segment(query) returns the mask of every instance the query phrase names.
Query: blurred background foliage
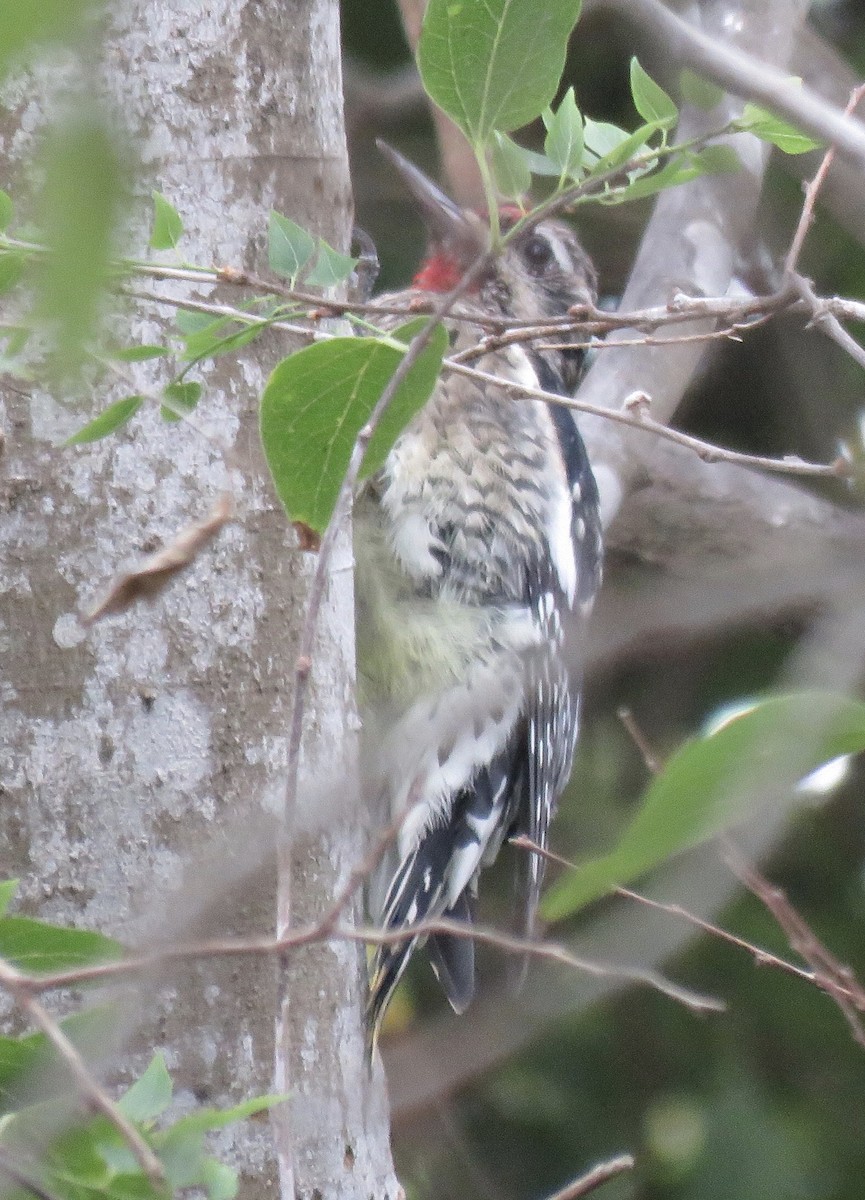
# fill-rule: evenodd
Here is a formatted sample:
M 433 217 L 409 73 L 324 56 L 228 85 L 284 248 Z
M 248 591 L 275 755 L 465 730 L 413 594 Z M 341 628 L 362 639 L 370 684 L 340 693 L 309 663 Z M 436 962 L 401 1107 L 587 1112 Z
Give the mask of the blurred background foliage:
M 707 937 L 694 937 L 688 950 L 666 968 L 675 979 L 726 1000 L 727 1012 L 699 1019 L 663 996 L 635 988 L 577 1015 L 561 1018 L 504 1065 L 394 1129 L 402 1180 L 416 1200 L 479 1197 L 500 1200 L 544 1194 L 599 1157 L 629 1148 L 639 1156 L 637 1175 L 606 1185 L 604 1198 L 639 1196 L 645 1200 L 860 1200 L 865 1192 L 865 1057 L 836 1007 L 809 984 L 755 964 L 747 954 Z M 574 858 L 611 843 L 646 784 L 646 768 L 615 713 L 629 706 L 658 755 L 669 753 L 720 705 L 774 686 L 807 629 L 807 613 L 776 611 L 745 629 L 723 630 L 697 641 L 660 636 L 591 673 L 578 767 L 554 828 L 555 849 Z M 831 459 L 840 438 L 854 437 L 861 405 L 862 373 L 834 344 L 803 331 L 801 321 L 781 319 L 746 337 L 743 343 L 714 344 L 678 418 L 684 429 L 750 451 Z M 377 241 L 385 288 L 405 283 L 423 251 L 424 233 L 396 179 L 375 151 L 374 138 L 382 135 L 433 174 L 438 166 L 429 114 L 403 71 L 410 61 L 394 0 L 343 0 L 349 128 L 358 221 Z M 764 868 L 840 959 L 865 975 L 865 930 L 863 773 L 860 765 L 827 801 L 800 813 Z M 652 76 L 676 93 L 669 66 L 617 19 L 589 10 L 576 28 L 563 87 L 573 83 L 582 112 L 632 128 L 627 63 L 635 52 Z M 598 266 L 604 293 L 620 293 L 651 205 L 646 203 L 585 210 L 580 230 Z M 801 265 L 820 293 L 865 298 L 865 252 L 824 210 L 820 211 Z M 776 155 L 769 170 L 757 238 L 779 259 L 788 245 L 801 205 L 801 186 Z M 856 0 L 815 4 L 811 24 L 860 73 L 865 71 L 865 8 Z M 719 924 L 788 958 L 786 940 L 759 901 L 742 895 L 719 915 Z M 397 1038 L 443 1004 L 426 965 L 418 961 L 390 1022 L 389 1037 Z M 639 587 L 640 571 L 614 559 L 609 574 Z M 810 156 L 804 171 L 809 178 L 820 157 Z

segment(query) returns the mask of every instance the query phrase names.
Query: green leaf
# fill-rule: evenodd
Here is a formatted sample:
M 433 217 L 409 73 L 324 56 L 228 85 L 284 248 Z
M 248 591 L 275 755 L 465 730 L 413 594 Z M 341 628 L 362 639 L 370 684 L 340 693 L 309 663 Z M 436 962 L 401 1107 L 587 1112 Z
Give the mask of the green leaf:
M 657 131 L 657 126 L 644 125 L 629 135 L 615 126 L 587 121 L 585 127 L 586 144 L 593 154 L 597 154 L 597 147 L 606 144 L 610 147 L 594 164 L 591 169 L 591 174 L 601 174 L 624 165 L 646 147 L 649 140 Z M 641 166 L 641 170 L 649 171 L 655 158 Z M 590 135 L 592 140 L 591 146 L 589 141 Z
M 69 446 L 94 442 L 111 434 L 127 423 L 143 404 L 143 398 L 139 396 L 130 396 L 115 402 L 65 441 L 64 445 Z
M 95 7 L 94 0 L 5 0 L 0 6 L 0 78 L 12 63 L 30 54 L 41 44 L 47 42 L 75 42 L 85 29 Z
M 163 1113 L 172 1100 L 173 1086 L 162 1053 L 156 1053 L 144 1073 L 125 1093 L 118 1102 L 118 1106 L 129 1119 L 139 1123 L 150 1122 Z
M 581 174 L 584 148 L 583 121 L 575 100 L 574 89 L 570 86 L 563 97 L 555 113 L 544 114 L 544 122 L 546 129 L 544 148 L 546 156 L 556 165 L 561 176 L 577 180 Z
M 671 128 L 678 118 L 678 109 L 671 98 L 643 69 L 636 57 L 632 57 L 630 65 L 630 86 L 635 107 L 645 123 L 662 128 Z
M 728 145 L 711 145 L 690 156 L 692 162 L 699 166 L 702 174 L 713 174 L 734 173 L 740 170 L 742 165 L 739 156 L 733 147 Z
M 610 205 L 642 199 L 656 194 L 673 186 L 690 181 L 704 173 L 699 167 L 686 158 L 677 158 L 667 162 L 663 167 L 652 174 L 641 176 L 628 184 L 609 192 L 600 198 L 602 203 Z
M 752 815 L 759 803 L 768 804 L 785 798 L 801 778 L 832 759 L 865 749 L 865 704 L 829 693 L 799 693 L 764 699 L 708 735 L 686 743 L 670 760 L 650 785 L 638 811 L 613 851 L 582 865 L 556 881 L 542 904 L 546 919 L 557 919 L 574 913 L 617 886 L 623 886 L 668 859 Z
M 96 1195 L 84 1196 L 80 1200 L 166 1200 L 167 1193 L 164 1189 L 154 1190 L 153 1186 L 141 1170 L 131 1153 L 127 1152 L 126 1159 L 130 1164 L 126 1171 L 113 1174 L 108 1183 Z M 70 1200 L 79 1200 L 74 1193 Z
M 276 365 L 261 399 L 260 427 L 262 444 L 277 493 L 291 520 L 302 522 L 321 533 L 329 522 L 357 438 L 404 354 L 385 340 L 369 338 L 338 338 L 303 348 Z M 440 326 L 401 386 L 371 439 L 364 461 L 365 473 L 377 469 L 402 429 L 427 400 L 435 384 L 448 340 L 445 328 Z M 395 332 L 394 337 L 407 342 L 426 323 L 423 317 Z
M 114 961 L 122 955 L 122 947 L 115 941 L 97 932 L 63 928 L 29 918 L 17 916 L 5 916 L 0 919 L 0 957 L 5 958 L 21 970 L 30 973 L 65 970 L 100 962 Z
M 261 1112 L 267 1111 L 286 1101 L 288 1097 L 284 1095 L 270 1094 L 248 1099 L 228 1109 L 201 1108 L 194 1111 L 176 1121 L 168 1132 L 185 1136 L 191 1133 L 200 1134 L 220 1129 L 248 1118 Z
M 162 418 L 168 422 L 176 422 L 182 419 L 183 415 L 193 412 L 201 397 L 203 389 L 200 383 L 193 381 L 171 383 L 163 389 L 163 397 L 172 403 L 162 405 L 160 410 Z
M 186 336 L 211 327 L 214 323 L 214 316 L 210 313 L 206 313 L 195 310 L 178 309 L 175 313 L 174 321 L 178 329 Z
M 64 1194 L 74 1196 L 78 1187 L 103 1192 L 111 1180 L 111 1170 L 100 1150 L 96 1135 L 103 1120 L 74 1126 L 66 1131 L 49 1149 L 48 1158 L 55 1179 L 65 1184 Z
M 564 67 L 568 37 L 579 16 L 580 0 L 450 0 L 429 0 L 418 48 L 418 66 L 427 93 L 464 131 L 476 148 L 488 145 L 492 131 L 509 132 L 534 120 L 553 99 Z
M 428 400 L 437 381 L 443 357 L 449 346 L 447 330 L 441 325 L 433 333 L 429 343 L 401 387 L 397 391 L 392 403 L 379 422 L 370 440 L 361 468 L 360 477 L 365 478 L 380 469 L 398 436 Z M 429 318 L 421 317 L 406 323 L 394 331 L 392 337 L 407 344 L 423 329 Z
M 14 215 L 14 208 L 13 203 L 8 193 L 0 188 L 0 232 L 4 232 L 9 227 Z
M 190 360 L 206 356 L 210 350 L 220 342 L 224 336 L 222 332 L 230 322 L 230 318 L 226 316 L 215 318 L 211 317 L 205 324 L 195 323 L 195 327 L 186 331 L 183 359 Z
M 233 1200 L 237 1194 L 239 1185 L 237 1173 L 227 1165 L 208 1157 L 203 1163 L 199 1182 L 205 1189 L 210 1200 Z
M 270 323 L 266 321 L 260 321 L 216 338 L 210 333 L 202 331 L 187 338 L 185 351 L 183 356 L 184 360 L 197 361 L 206 358 L 216 357 L 221 354 L 235 350 L 251 342 L 261 335 Z M 223 321 L 218 325 L 224 325 Z
M 632 133 L 608 122 L 598 122 L 586 117 L 584 124 L 584 137 L 585 147 L 589 154 L 584 154 L 584 162 L 594 171 L 602 171 L 623 164 L 643 146 L 656 131 L 656 127 L 649 125 L 642 126 Z
M 0 294 L 10 291 L 20 280 L 23 275 L 26 261 L 23 255 L 15 253 L 4 253 L 0 250 Z
M 154 190 L 151 194 L 154 206 L 154 221 L 150 241 L 150 247 L 157 250 L 175 249 L 184 231 L 181 218 L 174 206 L 159 192 Z
M 61 1060 L 56 1049 L 44 1034 L 37 1033 L 18 1038 L 0 1037 L 0 1113 L 7 1113 L 42 1098 L 55 1097 L 62 1092 L 75 1092 L 75 1084 L 66 1064 Z M 63 1031 L 85 1058 L 99 1050 L 104 1052 L 106 1045 L 106 1032 L 113 1030 L 114 1012 L 104 1005 L 74 1014 L 59 1022 Z
M 142 344 L 137 346 L 119 349 L 113 352 L 111 356 L 115 361 L 134 362 L 145 361 L 168 355 L 168 350 L 163 346 Z
M 335 250 L 324 240 L 320 239 L 318 245 L 318 254 L 314 265 L 311 271 L 305 279 L 305 283 L 311 286 L 326 288 L 335 287 L 349 278 L 359 260 L 343 254 Z
M 680 73 L 680 88 L 683 100 L 695 107 L 708 111 L 717 106 L 723 98 L 724 90 L 687 68 Z
M 154 1144 L 164 1169 L 167 1180 L 174 1189 L 194 1187 L 200 1182 L 206 1159 L 203 1143 L 203 1135 L 189 1132 L 175 1125 L 162 1136 L 157 1135 L 154 1139 Z
M 236 1189 L 236 1180 L 230 1172 L 205 1153 L 203 1139 L 205 1132 L 222 1128 L 284 1101 L 283 1096 L 266 1096 L 253 1098 L 228 1110 L 199 1110 L 179 1119 L 167 1130 L 154 1133 L 152 1137 L 153 1146 L 164 1166 L 168 1180 L 174 1188 L 204 1186 L 215 1200 L 232 1197 Z
M 31 1097 L 31 1089 L 35 1084 L 37 1072 L 39 1068 L 40 1051 L 48 1053 L 47 1040 L 44 1035 L 35 1034 L 25 1038 L 0 1037 L 0 1114 L 6 1113 L 27 1102 Z
M 531 185 L 531 172 L 521 147 L 505 134 L 494 132 L 490 155 L 490 162 L 497 191 L 502 198 L 518 200 L 525 196 Z
M 30 378 L 29 374 L 16 360 L 25 348 L 32 335 L 32 329 L 25 326 L 10 326 L 0 331 L 0 341 L 5 341 L 5 347 L 0 353 L 0 373 L 7 372 L 22 378 Z
M 54 340 L 52 360 L 55 368 L 62 376 L 72 376 L 80 365 L 86 341 L 91 337 L 99 317 L 102 296 L 111 275 L 110 255 L 121 190 L 121 173 L 117 148 L 103 116 L 85 106 L 54 125 L 46 145 L 45 184 L 42 195 L 43 221 L 46 243 L 50 251 L 41 264 L 36 311 L 49 321 Z
M 734 172 L 740 168 L 741 164 L 737 154 L 730 146 L 709 146 L 697 153 L 689 152 L 671 159 L 660 169 L 649 175 L 642 175 L 625 186 L 610 191 L 600 198 L 602 203 L 609 205 L 638 200 L 687 182 L 704 175 Z
M 817 148 L 822 144 L 774 115 L 767 110 L 749 103 L 744 106 L 742 116 L 734 124 L 734 128 L 751 133 L 759 138 L 772 144 L 788 154 L 798 154 L 805 153 Z
M 546 177 L 559 177 L 561 173 L 560 168 L 549 158 L 544 154 L 539 153 L 523 146 L 519 146 L 520 153 L 531 174 Z
M 269 215 L 268 238 L 268 254 L 270 267 L 275 273 L 288 279 L 293 286 L 302 270 L 311 259 L 316 247 L 315 239 L 305 230 L 288 218 L 273 210 Z
M 19 884 L 19 879 L 0 880 L 0 918 L 6 911 L 9 904 L 14 896 Z

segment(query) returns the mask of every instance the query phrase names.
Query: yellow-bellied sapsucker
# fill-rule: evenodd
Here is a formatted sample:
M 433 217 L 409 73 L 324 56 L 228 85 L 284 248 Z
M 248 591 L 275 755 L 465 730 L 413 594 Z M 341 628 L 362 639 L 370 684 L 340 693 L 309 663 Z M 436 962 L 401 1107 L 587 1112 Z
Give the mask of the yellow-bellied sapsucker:
M 382 468 L 358 496 L 355 512 L 357 630 L 365 789 L 379 819 L 399 823 L 395 853 L 372 905 L 374 918 L 390 932 L 441 916 L 471 922 L 480 870 L 495 858 L 504 839 L 520 831 L 544 847 L 557 800 L 570 775 L 579 716 L 581 639 L 600 580 L 602 551 L 597 489 L 584 446 L 570 411 L 538 399 L 515 399 L 495 386 L 450 373 L 441 379 L 425 408 L 401 434 Z M 595 300 L 595 270 L 571 229 L 563 222 L 547 219 L 509 244 L 446 320 L 454 350 L 475 344 L 482 332 L 471 316 L 516 317 L 539 322 L 563 314 L 573 305 Z M 430 253 L 409 291 L 380 298 L 390 306 L 451 289 L 487 246 L 488 230 L 478 215 L 461 210 L 415 167 L 389 151 L 423 210 L 431 239 Z M 573 348 L 536 350 L 513 344 L 491 350 L 474 365 L 486 373 L 564 394 L 575 389 L 583 355 Z M 474 992 L 474 948 L 471 939 L 437 932 L 427 941 L 432 964 L 454 1010 L 464 1011 Z M 379 947 L 373 961 L 368 1017 L 371 1045 L 389 1001 L 419 938 Z M 524 933 L 532 930 L 543 871 L 542 859 L 523 850 L 518 860 L 519 925 Z

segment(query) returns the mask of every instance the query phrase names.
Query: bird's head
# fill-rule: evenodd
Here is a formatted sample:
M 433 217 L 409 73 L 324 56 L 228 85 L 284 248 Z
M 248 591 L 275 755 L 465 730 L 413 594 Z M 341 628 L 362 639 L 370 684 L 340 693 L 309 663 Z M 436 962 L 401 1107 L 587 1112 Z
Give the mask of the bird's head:
M 510 316 L 532 318 L 538 315 L 562 315 L 574 304 L 595 302 L 596 278 L 594 267 L 572 228 L 563 221 L 546 218 L 507 243 L 487 273 L 480 276 L 471 294 L 481 299 L 485 308 Z M 430 237 L 427 255 L 413 282 L 417 288 L 443 294 L 456 286 L 467 269 L 489 248 L 488 215 L 461 208 L 418 168 L 386 143 L 378 142 L 380 149 L 400 174 L 419 207 Z M 516 206 L 502 205 L 499 210 L 500 228 L 506 233 L 515 226 L 523 214 Z
M 468 295 L 489 314 L 542 323 L 546 318 L 562 316 L 573 306 L 596 303 L 596 270 L 572 228 L 565 221 L 546 218 L 506 243 L 490 267 L 478 278 Z M 436 293 L 450 292 L 489 246 L 489 225 L 485 214 L 461 208 L 428 177 L 394 149 L 380 142 L 380 149 L 399 172 L 418 205 L 429 235 L 428 254 L 412 282 L 417 289 Z M 514 227 L 522 214 L 515 206 L 500 206 L 499 222 L 503 233 Z M 563 366 L 567 384 L 582 360 L 581 354 Z

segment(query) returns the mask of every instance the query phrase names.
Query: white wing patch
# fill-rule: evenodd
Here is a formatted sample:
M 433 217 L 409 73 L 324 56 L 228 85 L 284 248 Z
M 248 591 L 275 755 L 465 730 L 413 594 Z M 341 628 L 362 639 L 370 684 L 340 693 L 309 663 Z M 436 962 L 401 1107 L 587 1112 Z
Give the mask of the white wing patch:
M 550 527 L 548 531 L 548 541 L 551 558 L 555 569 L 559 585 L 570 606 L 574 603 L 577 585 L 577 566 L 572 524 L 573 506 L 566 486 L 557 489 L 551 500 L 550 515 Z

